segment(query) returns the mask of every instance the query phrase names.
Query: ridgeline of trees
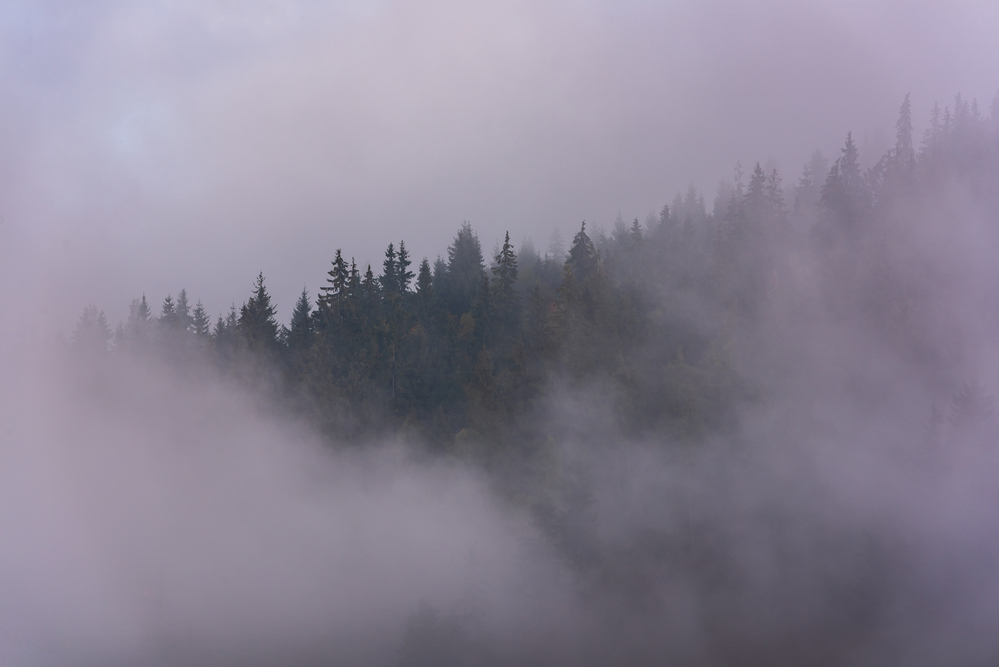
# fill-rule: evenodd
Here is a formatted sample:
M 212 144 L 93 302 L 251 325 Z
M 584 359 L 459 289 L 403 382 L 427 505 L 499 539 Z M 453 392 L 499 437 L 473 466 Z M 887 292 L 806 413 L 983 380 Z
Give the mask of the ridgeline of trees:
M 515 253 L 509 238 L 488 258 L 470 224 L 463 223 L 444 255 L 414 264 L 404 243 L 389 243 L 378 274 L 337 250 L 315 301 L 303 289 L 287 327 L 279 324 L 261 273 L 247 301 L 211 322 L 200 302 L 191 306 L 186 291 L 165 298 L 156 317 L 144 296 L 133 301 L 128 319 L 112 331 L 102 311 L 88 305 L 73 334 L 74 347 L 92 358 L 156 355 L 182 368 L 208 366 L 261 392 L 266 399 L 309 420 L 335 444 L 398 436 L 434 451 L 471 458 L 494 471 L 508 497 L 526 506 L 565 561 L 586 575 L 584 601 L 611 591 L 613 624 L 623 639 L 592 664 L 618 663 L 627 651 L 655 653 L 655 642 L 635 646 L 625 601 L 639 609 L 642 628 L 668 629 L 677 617 L 654 615 L 668 606 L 666 581 L 682 580 L 683 628 L 698 625 L 715 664 L 842 664 L 869 655 L 871 636 L 911 637 L 898 631 L 899 610 L 940 594 L 921 561 L 899 556 L 906 532 L 898 527 L 837 526 L 826 512 L 795 514 L 813 490 L 792 489 L 778 506 L 731 510 L 739 535 L 755 529 L 752 563 L 770 539 L 781 572 L 756 604 L 752 578 L 743 576 L 732 531 L 689 513 L 681 529 L 656 514 L 663 506 L 642 505 L 648 521 L 616 538 L 601 530 L 585 468 L 560 459 L 560 441 L 650 440 L 684 452 L 713 436 L 728 444 L 795 434 L 789 409 L 779 415 L 786 422 L 760 436 L 739 431 L 740 407 L 772 402 L 808 413 L 812 402 L 787 397 L 801 388 L 823 392 L 832 365 L 846 366 L 830 413 L 861 429 L 887 387 L 914 381 L 928 392 L 899 389 L 900 399 L 942 397 L 925 424 L 894 425 L 912 446 L 906 453 L 919 475 L 940 460 L 947 443 L 999 441 L 994 398 L 980 378 L 965 375 L 980 361 L 952 325 L 980 316 L 951 297 L 969 286 L 982 304 L 999 305 L 999 288 L 981 273 L 982 264 L 957 279 L 967 243 L 940 252 L 925 239 L 999 239 L 999 95 L 986 116 L 958 95 L 951 110 L 934 106 L 927 131 L 916 147 L 908 95 L 899 110 L 895 146 L 866 170 L 850 133 L 832 164 L 816 151 L 793 186 L 759 165 L 720 184 L 710 212 L 694 187 L 642 222 L 618 219 L 609 234 L 581 224 L 566 248 L 557 231 L 543 256 L 528 241 Z M 473 610 L 443 614 L 427 603 L 409 615 L 400 665 L 529 664 L 510 643 L 489 640 Z M 761 608 L 776 626 L 759 636 L 761 625 L 745 622 Z M 981 556 L 962 562 L 960 540 L 955 563 L 975 574 Z
M 551 398 L 561 391 L 592 391 L 613 415 L 614 428 L 630 436 L 688 442 L 733 425 L 734 405 L 758 395 L 759 383 L 740 376 L 737 352 L 758 337 L 764 324 L 803 313 L 813 295 L 801 288 L 800 266 L 817 267 L 824 307 L 858 313 L 902 357 L 930 360 L 933 346 L 917 322 L 920 295 L 893 257 L 893 243 L 905 236 L 905 220 L 954 183 L 960 183 L 984 211 L 999 211 L 999 96 L 987 116 L 958 95 L 951 110 L 934 106 L 928 127 L 917 149 L 907 95 L 898 117 L 896 144 L 873 167 L 864 170 L 851 134 L 832 165 L 817 151 L 792 187 L 757 163 L 746 178 L 738 166 L 733 181 L 720 183 L 710 214 L 694 187 L 643 222 L 618 219 L 609 234 L 581 223 L 566 252 L 557 231 L 548 252 L 541 256 L 528 241 L 515 253 L 508 234 L 495 256 L 485 257 L 471 224 L 463 223 L 444 255 L 415 265 L 404 243 L 389 243 L 380 269 L 361 268 L 338 248 L 316 299 L 303 289 L 287 326 L 280 325 L 261 273 L 248 300 L 211 322 L 201 303 L 190 305 L 186 291 L 165 298 L 156 317 L 144 295 L 132 302 L 129 318 L 112 332 L 102 312 L 88 305 L 76 326 L 73 343 L 98 355 L 159 351 L 175 361 L 208 362 L 236 378 L 260 382 L 334 441 L 358 441 L 398 433 L 442 451 L 469 450 L 487 458 L 541 450 L 557 427 L 545 420 Z

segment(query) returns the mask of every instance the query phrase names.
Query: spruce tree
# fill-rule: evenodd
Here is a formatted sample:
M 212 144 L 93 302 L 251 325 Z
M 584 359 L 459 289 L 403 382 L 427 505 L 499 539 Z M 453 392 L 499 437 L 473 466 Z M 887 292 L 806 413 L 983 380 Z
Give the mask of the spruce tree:
M 343 259 L 341 249 L 338 248 L 335 252 L 335 257 L 332 262 L 332 268 L 328 272 L 327 285 L 320 288 L 321 294 L 320 301 L 323 305 L 333 308 L 342 303 L 347 294 L 350 276 L 346 263 Z
M 168 330 L 172 330 L 176 328 L 178 321 L 176 306 L 171 295 L 168 294 L 163 303 L 161 309 L 161 314 L 158 321 L 161 327 Z
M 495 258 L 495 265 L 492 269 L 494 290 L 504 299 L 509 298 L 514 292 L 514 285 L 517 279 L 518 271 L 517 258 L 510 241 L 509 233 L 507 230 L 502 248 Z
M 396 254 L 393 243 L 390 242 L 385 254 L 385 259 L 383 263 L 383 271 L 379 281 L 383 292 L 387 298 L 399 293 L 399 268 Z
M 279 341 L 278 334 L 279 328 L 275 318 L 276 309 L 271 305 L 269 294 L 266 289 L 262 272 L 260 272 L 254 284 L 254 292 L 250 299 L 241 307 L 237 325 L 237 329 L 249 349 L 255 352 L 271 352 L 277 349 Z
M 913 170 L 915 157 L 912 134 L 913 130 L 912 123 L 910 100 L 910 94 L 907 93 L 902 104 L 896 124 L 896 142 L 894 156 L 896 170 L 904 177 L 908 177 Z
M 413 272 L 409 270 L 411 263 L 411 259 L 403 241 L 400 241 L 397 262 L 398 272 L 399 292 L 403 294 L 409 291 L 409 288 L 414 276 Z
M 300 296 L 296 303 L 293 311 L 287 336 L 287 343 L 290 355 L 294 358 L 302 354 L 311 345 L 313 338 L 313 320 L 311 316 L 311 306 L 307 289 L 303 288 Z
M 125 329 L 125 339 L 131 343 L 140 343 L 148 338 L 150 326 L 152 321 L 151 312 L 145 295 L 143 294 L 141 299 L 133 299 L 130 308 L 129 316 Z
M 416 290 L 420 303 L 421 308 L 426 308 L 433 297 L 433 280 L 428 259 L 424 258 L 420 264 L 416 284 Z
M 189 331 L 192 323 L 190 307 L 187 296 L 186 289 L 182 289 L 178 295 L 175 309 L 176 317 L 176 328 L 181 331 Z
M 193 310 L 191 329 L 192 333 L 200 340 L 207 340 L 210 333 L 211 322 L 208 316 L 200 299 L 199 299 Z
M 585 221 L 583 221 L 580 230 L 574 237 L 566 264 L 571 270 L 576 280 L 582 282 L 596 271 L 597 265 L 597 254 L 592 242 L 585 231 Z
M 469 222 L 465 221 L 461 226 L 451 246 L 447 247 L 448 257 L 446 276 L 439 292 L 451 312 L 457 314 L 469 312 L 478 292 L 485 269 L 480 243 Z

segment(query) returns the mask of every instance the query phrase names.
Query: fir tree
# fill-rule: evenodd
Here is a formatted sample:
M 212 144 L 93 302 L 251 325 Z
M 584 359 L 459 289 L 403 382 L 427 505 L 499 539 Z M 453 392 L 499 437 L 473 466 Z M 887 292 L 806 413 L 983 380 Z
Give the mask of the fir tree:
M 913 170 L 915 157 L 912 134 L 913 130 L 912 123 L 910 100 L 910 94 L 907 93 L 902 104 L 896 124 L 896 142 L 894 156 L 896 171 L 904 177 L 908 177 Z
M 148 336 L 150 326 L 152 321 L 151 312 L 144 293 L 140 299 L 134 299 L 130 305 L 129 315 L 125 331 L 125 339 L 134 343 L 139 343 L 145 340 Z
M 173 300 L 172 296 L 168 294 L 163 303 L 161 309 L 161 313 L 158 320 L 161 327 L 170 330 L 176 329 L 178 323 L 178 319 L 176 309 L 176 305 Z
M 517 258 L 510 241 L 509 233 L 507 230 L 502 248 L 495 258 L 495 266 L 491 269 L 494 276 L 493 282 L 495 291 L 504 299 L 509 299 L 514 292 L 514 286 L 518 276 Z
M 583 282 L 597 270 L 597 254 L 592 242 L 585 231 L 585 221 L 583 221 L 580 230 L 575 236 L 566 261 L 566 266 L 571 268 L 573 275 L 578 282 Z
M 313 336 L 313 319 L 311 315 L 311 306 L 307 289 L 303 288 L 301 294 L 294 307 L 286 340 L 290 354 L 294 358 L 302 354 L 312 344 Z
M 208 316 L 200 299 L 199 299 L 193 310 L 192 318 L 191 331 L 198 339 L 203 341 L 207 339 L 210 333 L 211 324 Z
M 393 243 L 390 242 L 386 251 L 382 274 L 379 280 L 383 293 L 388 297 L 399 293 L 399 268 L 396 254 Z
M 485 270 L 480 243 L 469 222 L 465 221 L 461 226 L 451 246 L 448 247 L 448 259 L 446 277 L 442 291 L 451 312 L 456 313 L 468 312 L 478 291 Z
M 397 260 L 399 289 L 400 293 L 404 294 L 408 292 L 414 276 L 413 272 L 409 270 L 411 263 L 411 259 L 403 241 L 400 241 Z
M 181 331 L 189 331 L 192 323 L 191 311 L 187 296 L 186 289 L 182 289 L 178 295 L 175 309 L 176 317 L 176 328 Z
M 335 251 L 335 257 L 332 263 L 332 268 L 328 272 L 327 285 L 320 288 L 321 293 L 320 302 L 327 307 L 333 307 L 341 303 L 346 297 L 350 278 L 350 274 L 340 248 Z
M 428 260 L 425 257 L 420 264 L 416 284 L 416 291 L 422 308 L 426 308 L 433 297 L 433 278 Z
M 276 309 L 271 305 L 269 294 L 266 289 L 262 272 L 260 272 L 254 284 L 254 292 L 250 299 L 241 307 L 237 326 L 237 330 L 249 349 L 256 352 L 270 352 L 277 349 L 279 340 L 278 336 L 279 328 L 275 318 Z

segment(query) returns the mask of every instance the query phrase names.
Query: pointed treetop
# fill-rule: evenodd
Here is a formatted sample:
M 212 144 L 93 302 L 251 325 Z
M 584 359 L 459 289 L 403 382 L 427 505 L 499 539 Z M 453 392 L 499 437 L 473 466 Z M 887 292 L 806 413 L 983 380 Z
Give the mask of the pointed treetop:
M 596 270 L 597 263 L 597 255 L 593 244 L 585 230 L 585 221 L 583 221 L 580 230 L 574 237 L 566 263 L 578 280 L 582 281 Z

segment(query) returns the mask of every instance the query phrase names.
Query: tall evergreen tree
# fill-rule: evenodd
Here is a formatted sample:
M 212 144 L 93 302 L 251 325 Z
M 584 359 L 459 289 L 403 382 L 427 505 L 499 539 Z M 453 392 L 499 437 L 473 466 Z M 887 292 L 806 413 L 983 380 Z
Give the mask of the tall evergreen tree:
M 159 319 L 160 326 L 166 329 L 171 330 L 175 329 L 178 324 L 178 319 L 176 309 L 176 305 L 173 300 L 172 296 L 168 294 L 163 303 L 161 309 L 161 313 Z
M 491 269 L 494 276 L 493 282 L 495 291 L 504 299 L 509 298 L 514 292 L 514 286 L 516 282 L 518 273 L 517 258 L 510 240 L 509 232 L 507 230 L 502 248 L 495 258 L 495 266 Z
M 399 293 L 399 269 L 397 255 L 393 243 L 390 242 L 386 251 L 382 274 L 379 280 L 383 294 L 388 298 Z
M 579 232 L 575 235 L 566 260 L 566 264 L 571 270 L 577 282 L 583 282 L 596 271 L 598 261 L 596 251 L 592 242 L 585 231 L 585 221 L 583 221 Z
M 289 354 L 293 357 L 293 361 L 310 347 L 313 340 L 313 319 L 311 315 L 311 306 L 307 289 L 303 288 L 300 296 L 296 303 L 293 311 L 287 336 L 287 343 L 289 350 Z
M 342 255 L 341 249 L 335 250 L 335 257 L 332 261 L 332 268 L 328 273 L 327 284 L 321 288 L 320 302 L 324 305 L 331 308 L 342 303 L 347 295 L 350 278 L 350 272 Z
M 186 290 L 182 288 L 178 295 L 175 311 L 177 320 L 176 325 L 177 329 L 181 331 L 189 331 L 192 323 L 190 303 L 189 305 Z
M 399 288 L 399 292 L 403 294 L 407 293 L 410 289 L 410 285 L 414 277 L 414 273 L 408 269 L 412 264 L 408 251 L 405 246 L 404 241 L 400 241 L 397 260 Z
M 238 322 L 238 331 L 249 349 L 255 352 L 272 352 L 277 349 L 279 342 L 278 334 L 279 328 L 275 318 L 276 310 L 271 304 L 270 297 L 266 289 L 262 272 L 260 272 L 254 284 L 254 292 L 250 299 L 241 307 Z
M 193 309 L 191 331 L 198 339 L 203 341 L 207 339 L 210 333 L 211 324 L 210 320 L 200 299 L 199 299 Z
M 910 101 L 910 94 L 907 93 L 902 104 L 896 124 L 896 142 L 894 156 L 896 171 L 906 177 L 911 174 L 915 163 L 915 156 L 912 133 L 913 131 Z
M 444 295 L 449 309 L 454 313 L 461 313 L 469 311 L 479 288 L 485 269 L 480 243 L 469 222 L 465 221 L 461 226 L 452 244 L 448 249 L 448 259 Z
M 134 299 L 130 305 L 129 317 L 125 329 L 125 339 L 133 343 L 139 343 L 147 339 L 152 321 L 151 310 L 148 304 L 145 294 L 139 299 Z
M 420 264 L 419 271 L 416 282 L 416 290 L 419 301 L 422 308 L 426 308 L 433 297 L 433 279 L 428 259 L 424 258 Z

